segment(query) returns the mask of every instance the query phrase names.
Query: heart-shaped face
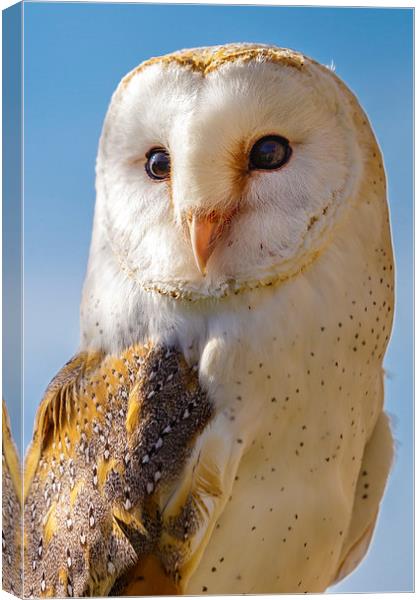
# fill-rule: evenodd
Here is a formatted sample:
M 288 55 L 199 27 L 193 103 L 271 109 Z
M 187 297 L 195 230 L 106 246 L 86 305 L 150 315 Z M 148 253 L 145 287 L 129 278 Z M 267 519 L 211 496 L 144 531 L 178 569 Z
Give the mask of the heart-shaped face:
M 265 46 L 230 45 L 181 52 L 147 61 L 124 78 L 113 97 L 103 128 L 97 163 L 97 198 L 94 233 L 84 298 L 109 298 L 104 310 L 115 315 L 113 307 L 138 304 L 138 294 L 146 291 L 191 300 L 216 298 L 289 278 L 315 259 L 357 193 L 364 177 L 364 149 L 355 119 L 365 118 L 353 96 L 331 71 L 293 51 Z M 363 135 L 374 139 L 368 125 Z

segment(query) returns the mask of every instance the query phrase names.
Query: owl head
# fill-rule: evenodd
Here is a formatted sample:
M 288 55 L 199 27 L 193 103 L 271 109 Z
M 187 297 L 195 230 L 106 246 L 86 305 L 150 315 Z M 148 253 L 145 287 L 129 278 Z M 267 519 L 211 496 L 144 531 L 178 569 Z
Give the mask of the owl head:
M 104 124 L 97 160 L 97 199 L 92 247 L 85 293 L 91 293 L 100 268 L 103 285 L 116 293 L 129 279 L 131 304 L 138 290 L 171 296 L 175 300 L 196 300 L 220 297 L 285 279 L 300 270 L 321 252 L 358 189 L 363 175 L 363 147 L 354 122 L 362 113 L 350 92 L 330 70 L 293 51 L 269 46 L 242 44 L 187 50 L 148 60 L 127 75 L 114 93 Z

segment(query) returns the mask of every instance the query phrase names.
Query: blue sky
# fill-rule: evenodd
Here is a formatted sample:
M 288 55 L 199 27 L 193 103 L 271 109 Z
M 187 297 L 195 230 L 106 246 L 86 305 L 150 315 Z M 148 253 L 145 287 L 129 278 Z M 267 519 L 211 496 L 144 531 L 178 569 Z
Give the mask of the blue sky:
M 397 311 L 393 335 L 386 359 L 386 406 L 392 416 L 397 444 L 397 455 L 372 546 L 367 559 L 357 571 L 333 590 L 351 592 L 407 591 L 413 589 L 413 497 L 413 489 L 412 288 L 413 197 L 412 180 L 412 14 L 411 10 L 379 9 L 345 9 L 227 6 L 27 3 L 24 8 L 25 20 L 25 221 L 24 226 L 25 342 L 25 444 L 30 440 L 36 407 L 49 380 L 77 349 L 79 329 L 78 316 L 80 293 L 86 265 L 94 204 L 94 168 L 98 139 L 110 96 L 122 76 L 144 59 L 180 48 L 238 41 L 255 41 L 295 48 L 325 64 L 335 63 L 337 72 L 357 95 L 370 118 L 383 151 L 387 171 L 397 269 Z

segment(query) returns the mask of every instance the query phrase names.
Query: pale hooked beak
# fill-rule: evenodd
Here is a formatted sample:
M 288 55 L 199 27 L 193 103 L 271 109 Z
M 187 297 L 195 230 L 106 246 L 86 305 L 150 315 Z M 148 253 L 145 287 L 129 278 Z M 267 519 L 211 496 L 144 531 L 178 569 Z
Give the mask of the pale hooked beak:
M 202 216 L 193 215 L 188 221 L 188 224 L 194 257 L 198 268 L 204 276 L 206 272 L 206 266 L 224 226 L 229 219 L 226 217 L 215 215 L 214 213 L 210 215 Z

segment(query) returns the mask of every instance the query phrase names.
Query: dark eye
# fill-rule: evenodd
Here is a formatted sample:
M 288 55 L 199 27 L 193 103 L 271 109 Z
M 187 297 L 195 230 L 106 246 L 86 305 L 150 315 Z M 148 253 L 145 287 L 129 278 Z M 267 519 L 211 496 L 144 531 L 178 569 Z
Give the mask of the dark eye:
M 250 169 L 255 169 L 270 170 L 279 168 L 289 161 L 292 151 L 292 150 L 287 139 L 280 136 L 270 135 L 262 138 L 255 143 L 250 152 L 249 163 Z
M 160 180 L 168 178 L 170 173 L 170 158 L 168 152 L 164 149 L 158 148 L 154 148 L 149 151 L 146 155 L 147 161 L 145 166 L 147 174 L 153 179 Z

